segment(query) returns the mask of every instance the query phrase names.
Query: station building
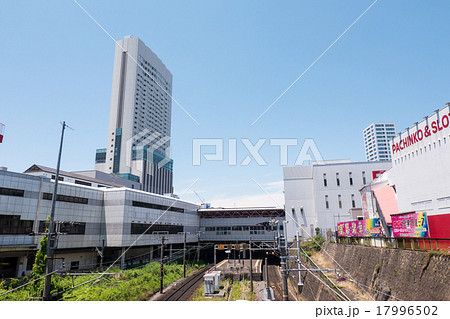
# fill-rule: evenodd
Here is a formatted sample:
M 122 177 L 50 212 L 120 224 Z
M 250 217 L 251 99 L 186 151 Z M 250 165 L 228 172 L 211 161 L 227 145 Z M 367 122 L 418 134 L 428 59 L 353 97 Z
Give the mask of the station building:
M 172 253 L 172 248 L 183 245 L 185 231 L 187 243 L 198 242 L 197 232 L 199 227 L 198 205 L 171 197 L 146 192 L 124 187 L 105 185 L 109 187 L 89 186 L 64 180 L 59 182 L 56 203 L 55 220 L 60 232 L 57 243 L 56 258 L 64 258 L 66 268 L 71 270 L 84 269 L 91 269 L 99 266 L 100 261 L 105 265 L 117 259 L 128 247 L 133 246 L 122 258 L 119 264 L 123 267 L 128 260 L 144 255 L 151 256 L 158 253 L 162 238 L 164 235 L 166 249 Z M 0 170 L 0 277 L 29 275 L 42 234 L 46 228 L 46 220 L 50 213 L 55 181 L 48 177 Z M 140 236 L 153 222 L 154 224 L 145 235 Z M 55 267 L 59 267 L 63 259 L 57 259 Z M 99 180 L 88 179 L 92 183 L 105 183 Z
M 276 232 L 273 227 L 269 225 L 269 221 L 274 221 L 280 225 L 282 231 L 282 226 L 285 214 L 284 209 L 272 207 L 242 207 L 240 208 L 209 208 L 199 209 L 201 238 L 203 241 L 218 242 L 239 242 L 243 241 L 248 242 L 250 238 L 254 241 L 273 241 Z
M 361 188 L 392 167 L 391 161 L 352 162 L 348 160 L 335 160 L 331 161 L 314 162 L 311 166 L 284 167 L 283 172 L 286 218 L 287 224 L 287 236 L 289 241 L 293 240 L 297 232 L 302 239 L 306 239 L 315 234 L 317 226 L 320 233 L 325 234 L 327 229 L 335 231 L 337 223 L 363 218 L 362 213 L 362 204 L 360 192 Z

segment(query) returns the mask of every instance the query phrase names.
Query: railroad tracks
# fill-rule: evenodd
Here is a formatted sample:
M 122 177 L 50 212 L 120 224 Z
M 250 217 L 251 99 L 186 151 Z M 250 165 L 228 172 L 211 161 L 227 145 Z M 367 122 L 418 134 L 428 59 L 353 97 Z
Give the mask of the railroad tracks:
M 277 270 L 278 266 L 272 265 L 268 265 L 268 270 L 269 284 L 272 288 L 274 293 L 274 297 L 276 301 L 282 301 L 282 295 L 281 278 L 279 275 Z
M 157 300 L 159 301 L 187 301 L 192 294 L 200 285 L 202 281 L 204 275 L 213 265 L 209 265 L 204 267 L 198 271 L 194 274 L 182 281 L 177 285 L 166 292 Z

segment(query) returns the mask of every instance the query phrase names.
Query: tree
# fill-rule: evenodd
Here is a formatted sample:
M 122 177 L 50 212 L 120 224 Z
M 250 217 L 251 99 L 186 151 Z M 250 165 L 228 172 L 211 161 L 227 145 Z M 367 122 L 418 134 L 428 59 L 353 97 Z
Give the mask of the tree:
M 46 255 L 48 240 L 47 235 L 44 235 L 40 241 L 40 247 L 36 255 L 32 270 L 32 277 L 37 278 L 42 276 L 45 275 L 47 254 Z

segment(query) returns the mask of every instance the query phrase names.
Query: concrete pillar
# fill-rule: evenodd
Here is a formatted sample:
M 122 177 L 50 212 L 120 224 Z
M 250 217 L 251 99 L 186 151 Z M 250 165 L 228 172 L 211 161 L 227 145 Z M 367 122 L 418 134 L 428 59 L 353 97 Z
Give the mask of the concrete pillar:
M 173 258 L 172 257 L 172 244 L 170 244 L 169 249 L 169 259 Z
M 153 259 L 153 246 L 150 245 L 150 263 Z
M 122 247 L 121 254 L 121 269 L 124 269 L 125 267 L 125 252 L 126 248 L 124 247 Z

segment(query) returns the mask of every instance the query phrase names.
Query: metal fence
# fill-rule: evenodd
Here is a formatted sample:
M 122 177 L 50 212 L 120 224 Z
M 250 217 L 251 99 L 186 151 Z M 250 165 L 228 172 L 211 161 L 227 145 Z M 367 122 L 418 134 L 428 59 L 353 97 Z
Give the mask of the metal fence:
M 441 238 L 397 237 L 340 237 L 336 236 L 336 242 L 340 244 L 357 245 L 372 247 L 389 248 L 395 249 L 416 250 L 426 251 L 435 250 L 450 250 L 450 238 Z

